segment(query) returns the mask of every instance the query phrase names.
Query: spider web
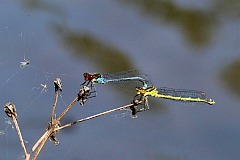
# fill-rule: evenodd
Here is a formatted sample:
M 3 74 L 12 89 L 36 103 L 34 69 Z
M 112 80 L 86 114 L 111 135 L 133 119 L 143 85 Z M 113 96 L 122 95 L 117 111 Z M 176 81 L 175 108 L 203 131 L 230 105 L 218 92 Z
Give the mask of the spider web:
M 37 45 L 39 44 L 39 33 L 36 33 L 32 23 L 25 23 L 31 16 L 31 14 L 25 13 L 19 13 L 19 8 L 10 2 L 6 1 L 0 1 L 0 41 L 1 45 L 0 54 L 0 104 L 1 108 L 0 117 L 0 133 L 1 149 L 0 154 L 2 159 L 16 159 L 16 157 L 23 159 L 23 152 L 18 147 L 15 152 L 15 146 L 20 146 L 20 144 L 12 120 L 4 113 L 3 108 L 6 103 L 10 101 L 16 104 L 19 124 L 28 152 L 39 135 L 32 136 L 28 139 L 29 132 L 31 132 L 30 127 L 41 128 L 39 133 L 42 133 L 44 127 L 35 127 L 39 124 L 32 124 L 29 128 L 24 127 L 29 125 L 31 121 L 36 122 L 32 113 L 35 109 L 37 113 L 42 111 L 40 110 L 49 110 L 50 112 L 53 103 L 54 93 L 53 80 L 58 77 L 60 78 L 71 77 L 71 75 L 63 73 L 57 69 L 57 65 L 49 64 L 49 56 L 45 52 L 39 53 L 45 49 L 36 52 Z M 60 94 L 58 105 L 66 107 L 66 104 L 62 95 Z M 14 12 L 10 12 L 13 7 Z M 50 121 L 50 113 L 48 117 Z M 13 22 L 9 21 L 10 18 Z M 28 122 L 25 125 L 24 122 Z
M 18 120 L 23 137 L 26 142 L 27 151 L 29 151 L 32 146 L 41 135 L 50 119 L 51 109 L 53 103 L 54 95 L 53 80 L 58 77 L 62 79 L 64 92 L 60 95 L 57 107 L 56 112 L 62 111 L 71 100 L 76 96 L 74 91 L 78 91 L 79 87 L 83 80 L 82 73 L 78 67 L 68 63 L 67 57 L 62 56 L 65 51 L 62 51 L 60 47 L 55 44 L 54 45 L 55 39 L 51 39 L 52 35 L 48 36 L 49 32 L 47 32 L 48 28 L 40 27 L 45 16 L 22 8 L 22 4 L 5 0 L 6 1 L 0 1 L 0 42 L 1 46 L 0 51 L 0 105 L 2 109 L 0 113 L 0 133 L 1 149 L 0 154 L 2 159 L 23 159 L 23 154 L 16 131 L 12 122 L 3 111 L 3 108 L 6 103 L 11 101 L 16 105 L 18 116 Z M 126 110 L 121 114 L 115 115 L 116 119 L 130 115 L 130 111 Z M 79 145 L 73 138 L 74 144 L 69 143 L 71 149 Z M 49 146 L 56 147 L 52 145 L 47 145 L 43 151 L 43 154 Z M 71 80 L 73 77 L 77 79 L 73 83 Z M 44 35 L 43 35 L 41 30 L 45 30 Z M 90 69 L 88 65 L 86 69 Z M 67 72 L 71 69 L 71 73 Z M 64 82 L 68 81 L 68 85 Z M 65 70 L 63 69 L 69 67 Z M 71 155 L 69 151 L 69 156 Z
M 45 99 L 49 99 L 48 104 L 49 108 L 52 106 L 53 96 L 54 98 L 53 80 L 56 77 L 66 76 L 67 74 L 57 74 L 50 72 L 45 71 L 44 66 L 34 66 L 33 62 L 31 62 L 27 65 L 22 66 L 22 62 L 26 62 L 27 59 L 22 58 L 19 62 L 14 61 L 12 64 L 9 60 L 7 64 L 16 66 L 10 72 L 11 74 L 6 75 L 2 74 L 3 80 L 1 84 L 0 90 L 3 91 L 2 95 L 9 92 L 9 87 L 13 92 L 10 97 L 19 96 L 16 94 L 20 93 L 22 96 L 16 99 L 15 105 L 17 106 L 18 117 L 23 118 L 24 114 L 30 110 L 34 110 L 35 108 L 39 106 L 39 101 L 45 101 Z M 9 159 L 9 140 L 12 136 L 17 137 L 12 120 L 3 114 L 1 114 L 0 133 L 0 138 L 5 136 L 6 147 L 8 151 L 6 153 L 6 159 Z M 65 102 L 62 95 L 60 93 L 59 105 L 67 106 Z M 5 100 L 5 102 L 14 100 L 14 98 L 4 98 L 1 100 Z M 25 83 L 23 82 L 28 79 L 32 79 L 31 83 Z M 3 64 L 5 63 L 1 63 L 1 69 Z M 41 61 L 45 61 L 44 60 L 43 57 Z M 1 102 L 2 107 L 3 106 L 3 102 Z M 20 98 L 23 101 L 19 101 Z M 26 143 L 29 140 L 25 140 Z

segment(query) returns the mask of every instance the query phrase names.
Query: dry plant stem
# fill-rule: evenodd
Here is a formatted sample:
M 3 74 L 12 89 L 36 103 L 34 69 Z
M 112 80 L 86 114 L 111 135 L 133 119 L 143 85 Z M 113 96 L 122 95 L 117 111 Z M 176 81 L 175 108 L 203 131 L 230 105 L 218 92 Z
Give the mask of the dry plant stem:
M 33 153 L 43 140 L 47 135 L 49 132 L 50 131 L 46 131 L 42 136 L 40 139 L 39 137 L 39 139 L 32 148 L 31 153 Z
M 17 120 L 15 116 L 12 117 L 12 118 L 16 128 L 18 136 L 19 136 L 20 141 L 22 148 L 23 148 L 26 160 L 30 158 L 30 154 L 28 154 L 23 140 L 19 126 Z
M 47 131 L 44 135 L 45 135 L 40 143 L 40 144 L 37 149 L 34 155 L 32 160 L 36 160 L 40 152 L 48 139 L 51 133 L 53 132 L 54 128 L 51 128 L 51 129 Z
M 38 140 L 34 146 L 33 145 L 32 152 L 34 152 L 37 148 L 37 150 L 34 155 L 33 160 L 35 160 L 38 156 L 40 152 L 47 140 L 51 134 L 55 129 L 54 127 L 52 127 L 52 128 L 45 132 L 43 136 Z M 68 106 L 61 114 L 57 119 L 55 122 L 59 122 L 64 115 L 68 112 L 73 105 L 77 102 L 78 98 L 77 96 Z M 56 98 L 54 102 L 55 104 L 56 102 Z M 57 97 L 58 96 L 54 97 L 57 98 Z M 51 125 L 53 126 L 55 125 Z M 54 105 L 53 106 L 54 108 Z
M 56 122 L 60 121 L 62 118 L 71 108 L 78 100 L 78 97 L 76 97 L 68 106 L 61 114 L 56 120 Z
M 65 128 L 70 127 L 81 122 L 89 120 L 95 118 L 111 113 L 117 111 L 122 110 L 128 108 L 132 106 L 134 106 L 134 104 L 130 104 L 117 108 L 103 112 L 87 117 L 76 121 L 72 123 L 67 124 L 58 128 L 55 128 L 55 131 L 61 130 Z
M 52 110 L 51 121 L 52 126 L 53 125 L 53 121 L 55 112 L 56 104 L 57 106 L 58 96 L 58 91 L 59 90 L 55 91 L 55 98 Z
M 69 124 L 65 125 L 61 127 L 55 128 L 55 124 L 61 120 L 62 118 L 71 108 L 78 100 L 80 98 L 76 97 L 68 106 L 60 115 L 56 120 L 50 129 L 45 132 L 43 136 L 39 139 L 33 147 L 32 150 L 33 153 L 36 149 L 36 151 L 33 157 L 33 160 L 36 160 L 40 152 L 51 134 L 55 131 L 57 131 L 74 125 L 78 123 L 102 116 L 109 113 L 125 109 L 137 105 L 135 104 L 130 104 L 114 109 L 110 110 L 84 118 Z M 53 120 L 54 112 L 57 102 L 58 94 L 56 90 L 56 92 L 55 99 L 52 112 L 51 123 L 53 123 Z M 138 104 L 141 103 L 140 101 Z
M 55 94 L 55 98 L 52 110 L 51 121 L 52 127 L 53 125 L 53 119 L 56 106 L 58 99 L 58 91 L 56 91 Z M 45 137 L 48 132 L 47 130 L 42 137 L 38 140 L 32 148 L 31 152 L 34 152 L 35 150 L 39 145 Z

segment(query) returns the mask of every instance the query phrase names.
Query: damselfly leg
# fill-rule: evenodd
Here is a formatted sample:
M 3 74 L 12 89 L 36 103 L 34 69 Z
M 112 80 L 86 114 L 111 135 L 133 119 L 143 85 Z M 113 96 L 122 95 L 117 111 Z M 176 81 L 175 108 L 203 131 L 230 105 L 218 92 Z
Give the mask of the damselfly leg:
M 136 111 L 139 112 L 145 111 L 149 110 L 148 97 L 147 96 L 139 95 L 138 94 L 134 97 L 134 101 L 136 101 L 136 100 L 143 103 L 141 103 L 143 106 L 144 107 Z

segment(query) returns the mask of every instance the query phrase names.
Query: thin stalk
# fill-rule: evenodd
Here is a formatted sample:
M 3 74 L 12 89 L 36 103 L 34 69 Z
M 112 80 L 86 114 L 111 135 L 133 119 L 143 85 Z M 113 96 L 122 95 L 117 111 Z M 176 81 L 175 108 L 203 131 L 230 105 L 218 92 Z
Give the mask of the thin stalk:
M 59 90 L 55 91 L 55 97 L 53 106 L 52 110 L 51 121 L 51 125 L 53 125 L 53 121 L 55 112 L 56 104 L 57 106 L 58 96 L 58 91 Z
M 42 145 L 43 140 L 45 140 L 47 136 L 48 138 L 50 134 L 48 136 L 48 134 L 50 130 L 49 130 L 45 132 L 39 139 L 32 148 L 31 151 L 32 153 L 38 148 L 41 143 Z M 58 91 L 59 90 L 55 91 L 55 97 L 53 106 L 52 111 L 51 120 L 50 124 L 51 122 L 51 126 L 53 126 L 53 122 L 55 110 L 57 104 L 58 98 Z
M 78 97 L 76 97 L 68 106 L 61 114 L 56 120 L 56 122 L 60 121 L 62 118 L 71 108 L 78 100 Z
M 54 128 L 52 128 L 46 132 L 47 133 L 43 135 L 45 135 L 40 143 L 40 144 L 37 149 L 34 155 L 32 160 L 36 160 L 40 152 L 48 139 L 51 133 L 53 132 Z
M 49 131 L 46 131 L 41 137 L 40 139 L 39 137 L 39 139 L 32 148 L 31 151 L 31 153 L 33 153 L 43 140 L 45 138 Z
M 46 132 L 44 134 L 38 141 L 34 146 L 32 149 L 32 152 L 36 151 L 34 150 L 37 149 L 33 158 L 33 160 L 37 160 L 36 159 L 38 156 L 44 145 L 49 137 L 55 129 L 54 125 L 51 126 L 53 127 Z M 61 114 L 56 120 L 55 123 L 59 122 L 64 115 L 68 112 L 73 105 L 77 102 L 78 98 L 77 96 L 68 106 Z M 56 102 L 55 100 L 54 104 Z
M 12 117 L 12 118 L 15 125 L 16 130 L 20 140 L 21 145 L 24 151 L 25 157 L 27 159 L 31 158 L 30 157 L 30 154 L 28 154 L 23 140 L 19 126 L 17 120 L 15 116 Z
M 55 131 L 61 130 L 65 128 L 70 127 L 81 122 L 82 122 L 95 118 L 111 113 L 117 111 L 121 110 L 134 106 L 134 104 L 130 104 L 117 108 L 106 111 L 90 116 L 76 121 L 65 125 L 57 128 L 55 128 Z

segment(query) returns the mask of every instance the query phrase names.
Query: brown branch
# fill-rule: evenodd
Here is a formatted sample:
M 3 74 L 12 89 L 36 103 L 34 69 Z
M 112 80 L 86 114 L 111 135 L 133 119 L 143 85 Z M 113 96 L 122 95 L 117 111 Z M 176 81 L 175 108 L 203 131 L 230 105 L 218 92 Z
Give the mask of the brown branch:
M 54 128 L 52 128 L 46 132 L 45 133 L 41 142 L 40 141 L 40 145 L 38 145 L 38 147 L 34 155 L 32 160 L 36 160 L 40 152 L 48 139 L 51 133 L 53 132 Z
M 61 120 L 62 118 L 71 108 L 78 100 L 78 97 L 76 97 L 68 106 L 60 115 L 59 117 L 58 115 L 58 119 L 57 117 L 56 122 Z
M 58 91 L 55 91 L 55 96 L 54 103 L 52 109 L 51 121 L 51 125 L 53 125 L 54 116 L 55 112 L 56 104 L 57 106 L 58 96 Z
M 17 133 L 20 140 L 21 145 L 24 151 L 25 157 L 27 159 L 31 158 L 30 157 L 30 154 L 28 154 L 25 146 L 24 141 L 22 137 L 20 129 L 18 124 L 17 119 L 14 115 L 13 117 L 13 122 L 14 122 Z
M 139 100 L 133 102 L 133 103 L 120 107 L 106 111 L 90 116 L 76 121 L 72 123 L 67 124 L 63 126 L 56 128 L 55 131 L 61 130 L 65 128 L 70 127 L 74 125 L 88 120 L 102 116 L 116 111 L 122 110 L 128 108 L 132 108 L 136 109 L 134 108 L 139 104 L 143 102 L 141 101 L 137 101 Z M 134 115 L 136 114 L 135 112 Z
M 31 151 L 31 153 L 33 153 L 43 140 L 46 136 L 48 133 L 48 131 L 46 131 L 39 139 L 32 148 Z
M 21 145 L 24 151 L 25 156 L 26 160 L 29 160 L 30 156 L 30 154 L 28 154 L 25 146 L 24 141 L 21 134 L 20 128 L 17 121 L 17 113 L 15 105 L 12 103 L 11 102 L 7 103 L 4 107 L 4 110 L 7 115 L 11 118 L 12 118 L 13 121 L 18 135 L 20 142 Z

